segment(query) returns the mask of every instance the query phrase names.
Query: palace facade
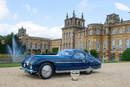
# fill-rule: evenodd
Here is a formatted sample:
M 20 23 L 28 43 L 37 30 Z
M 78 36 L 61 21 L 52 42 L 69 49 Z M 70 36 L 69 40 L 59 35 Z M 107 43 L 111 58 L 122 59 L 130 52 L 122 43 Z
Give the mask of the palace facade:
M 53 40 L 49 38 L 32 37 L 27 35 L 26 34 L 26 29 L 23 28 L 19 29 L 18 34 L 19 37 L 23 43 L 24 44 L 25 44 L 28 50 L 40 49 L 42 53 L 43 52 L 47 49 L 51 52 L 53 47 L 54 48 L 59 48 L 59 50 L 66 49 L 85 49 L 89 50 L 94 49 L 97 51 L 99 58 L 106 60 L 120 60 L 120 57 L 122 53 L 125 49 L 130 48 L 130 20 L 122 21 L 124 20 L 120 19 L 119 15 L 114 13 L 112 14 L 107 15 L 106 19 L 104 24 L 96 23 L 90 24 L 86 26 L 85 25 L 85 20 L 83 14 L 82 14 L 80 18 L 76 16 L 74 10 L 73 13 L 72 17 L 68 17 L 68 13 L 66 16 L 64 27 L 62 29 L 62 38 Z

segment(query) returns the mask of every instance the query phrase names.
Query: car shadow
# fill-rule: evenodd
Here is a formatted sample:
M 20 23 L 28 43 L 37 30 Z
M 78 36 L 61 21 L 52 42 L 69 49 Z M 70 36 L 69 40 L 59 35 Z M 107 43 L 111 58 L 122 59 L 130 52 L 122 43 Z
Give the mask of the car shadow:
M 59 78 L 70 77 L 70 73 L 55 73 L 52 77 L 52 79 Z M 27 74 L 26 77 L 33 79 L 41 79 L 42 80 L 38 74 L 33 75 Z M 80 76 L 87 75 L 91 75 L 101 73 L 98 71 L 94 71 L 90 74 L 86 74 L 85 72 L 80 72 Z

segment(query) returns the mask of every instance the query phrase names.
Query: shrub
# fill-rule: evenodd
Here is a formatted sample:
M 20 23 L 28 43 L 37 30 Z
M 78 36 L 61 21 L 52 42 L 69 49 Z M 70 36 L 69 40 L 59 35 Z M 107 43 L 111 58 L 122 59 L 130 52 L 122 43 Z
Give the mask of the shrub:
M 92 49 L 91 51 L 90 49 L 90 54 L 96 58 L 97 58 L 98 55 L 97 54 L 96 50 Z
M 58 52 L 58 48 L 52 48 L 52 52 L 53 54 L 57 54 Z
M 88 53 L 88 50 L 86 49 L 83 50 L 87 53 Z
M 121 60 L 124 61 L 130 61 L 130 48 L 128 48 L 122 53 Z

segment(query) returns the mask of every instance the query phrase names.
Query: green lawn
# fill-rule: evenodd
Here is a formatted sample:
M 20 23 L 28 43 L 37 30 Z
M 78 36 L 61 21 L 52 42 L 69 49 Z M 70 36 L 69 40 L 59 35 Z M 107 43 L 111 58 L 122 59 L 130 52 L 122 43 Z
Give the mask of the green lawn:
M 3 63 L 5 64 L 0 64 L 0 67 L 17 67 L 21 66 L 21 63 Z

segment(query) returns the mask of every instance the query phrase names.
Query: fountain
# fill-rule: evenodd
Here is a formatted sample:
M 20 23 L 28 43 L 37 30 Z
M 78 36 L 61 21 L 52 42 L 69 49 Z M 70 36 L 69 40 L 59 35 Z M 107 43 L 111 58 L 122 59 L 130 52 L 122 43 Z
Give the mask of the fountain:
M 21 53 L 22 55 L 20 48 L 19 49 L 16 41 L 13 35 L 12 40 L 12 49 L 8 44 L 7 46 L 7 50 L 11 57 L 13 62 L 20 62 L 22 58 L 21 57 Z

